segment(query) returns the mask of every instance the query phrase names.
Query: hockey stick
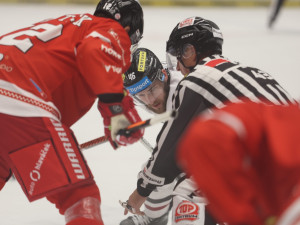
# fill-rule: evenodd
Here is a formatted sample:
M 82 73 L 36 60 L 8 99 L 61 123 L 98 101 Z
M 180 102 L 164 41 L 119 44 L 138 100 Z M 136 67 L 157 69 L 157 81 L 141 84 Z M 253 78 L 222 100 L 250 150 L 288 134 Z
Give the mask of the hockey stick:
M 140 141 L 149 152 L 152 153 L 154 149 L 150 143 L 143 137 L 140 139 Z
M 177 116 L 177 111 L 173 110 L 173 111 L 166 112 L 162 114 L 157 115 L 152 118 L 142 121 L 132 124 L 126 128 L 119 131 L 119 133 L 126 136 L 126 135 L 130 135 L 130 133 L 139 129 L 151 126 L 158 123 L 167 121 L 168 120 Z M 79 148 L 83 150 L 86 149 L 90 148 L 108 141 L 108 139 L 105 135 L 101 137 L 97 138 L 81 144 L 80 143 Z M 146 146 L 148 150 L 152 149 L 151 145 L 144 139 L 141 139 L 141 142 Z
M 81 150 L 85 150 L 108 141 L 108 138 L 105 136 L 103 136 L 92 140 L 79 145 L 79 146 Z M 152 153 L 153 149 L 153 148 L 149 142 L 144 138 L 142 137 L 140 140 L 140 141 L 149 152 Z
M 79 148 L 82 150 L 88 149 L 95 146 L 99 144 L 101 144 L 108 141 L 108 138 L 105 136 L 101 136 L 103 137 L 99 137 L 95 139 L 88 141 L 79 145 Z

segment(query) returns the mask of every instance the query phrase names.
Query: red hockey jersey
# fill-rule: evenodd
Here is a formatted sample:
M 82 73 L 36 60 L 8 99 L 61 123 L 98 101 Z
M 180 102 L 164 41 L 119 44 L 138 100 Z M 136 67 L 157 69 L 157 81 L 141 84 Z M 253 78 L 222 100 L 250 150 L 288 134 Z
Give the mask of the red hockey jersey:
M 178 149 L 178 160 L 182 166 L 188 173 L 193 175 L 198 186 L 204 193 L 210 202 L 209 207 L 218 219 L 233 224 L 254 225 L 273 224 L 270 220 L 279 217 L 289 204 L 300 195 L 300 156 L 299 152 L 300 146 L 299 136 L 300 126 L 300 109 L 297 105 L 283 106 L 269 106 L 253 103 L 234 104 L 217 111 L 208 118 L 199 118 L 192 123 L 183 137 Z
M 128 34 L 118 22 L 110 19 L 98 17 L 88 14 L 73 14 L 37 23 L 32 26 L 18 30 L 0 37 L 0 100 L 5 107 L 0 107 L 0 112 L 18 116 L 38 116 L 61 117 L 62 122 L 70 126 L 86 113 L 90 108 L 99 94 L 110 93 L 123 93 L 123 87 L 122 74 L 130 67 L 130 48 L 131 44 Z

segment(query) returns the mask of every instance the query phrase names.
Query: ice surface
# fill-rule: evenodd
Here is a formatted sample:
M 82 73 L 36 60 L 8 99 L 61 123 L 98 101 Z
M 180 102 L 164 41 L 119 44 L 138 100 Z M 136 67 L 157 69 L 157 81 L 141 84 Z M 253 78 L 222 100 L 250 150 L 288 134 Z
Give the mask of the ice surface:
M 201 16 L 217 23 L 223 32 L 224 38 L 224 55 L 233 60 L 257 67 L 270 73 L 296 98 L 300 97 L 299 83 L 300 79 L 300 34 L 300 9 L 284 8 L 279 16 L 278 21 L 275 25 L 273 30 L 267 30 L 268 8 L 234 8 L 226 7 L 222 8 L 180 7 L 167 8 L 144 7 L 145 21 L 145 31 L 141 46 L 151 48 L 163 61 L 165 56 L 165 43 L 174 26 L 181 20 L 190 16 Z M 119 199 L 126 200 L 135 188 L 137 174 L 142 164 L 149 156 L 149 152 L 139 143 L 115 151 L 106 143 L 85 151 L 84 154 L 94 174 L 96 181 L 100 188 L 102 197 L 102 215 L 106 225 L 116 225 L 124 218 L 122 209 L 118 203 Z M 59 225 L 64 224 L 64 217 L 59 215 L 54 206 L 43 199 L 32 203 L 28 202 L 17 182 L 9 181 L 0 193 L 0 225 Z M 95 7 L 91 5 L 55 5 L 33 4 L 0 4 L 0 35 L 44 19 L 51 18 L 70 13 L 93 13 Z M 72 127 L 80 143 L 103 135 L 102 120 L 94 106 L 89 113 Z M 146 130 L 145 138 L 154 145 L 156 135 L 159 130 L 160 124 Z M 143 118 L 147 118 L 151 115 L 140 111 Z

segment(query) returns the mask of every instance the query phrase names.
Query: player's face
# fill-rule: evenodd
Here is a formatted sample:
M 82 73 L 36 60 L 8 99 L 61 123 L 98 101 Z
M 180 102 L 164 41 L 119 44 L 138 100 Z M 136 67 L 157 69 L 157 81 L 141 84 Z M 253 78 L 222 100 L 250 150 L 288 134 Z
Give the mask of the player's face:
M 135 95 L 138 98 L 147 106 L 147 108 L 154 112 L 158 114 L 162 113 L 166 111 L 167 92 L 167 88 L 166 87 L 167 83 L 159 80 L 155 80 L 149 87 Z

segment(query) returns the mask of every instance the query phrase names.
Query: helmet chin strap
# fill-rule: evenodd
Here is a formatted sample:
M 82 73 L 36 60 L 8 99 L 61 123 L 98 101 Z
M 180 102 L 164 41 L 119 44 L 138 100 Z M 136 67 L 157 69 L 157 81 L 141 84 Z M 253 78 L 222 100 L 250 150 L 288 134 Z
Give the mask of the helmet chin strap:
M 181 58 L 179 59 L 178 59 L 183 66 L 190 71 L 189 73 L 193 72 L 195 69 L 194 69 L 197 64 L 197 62 L 200 60 L 198 58 L 201 58 L 199 57 L 198 56 L 197 54 L 197 59 L 196 64 L 193 66 L 189 66 L 189 67 L 184 64 Z M 186 74 L 185 76 L 187 76 Z

